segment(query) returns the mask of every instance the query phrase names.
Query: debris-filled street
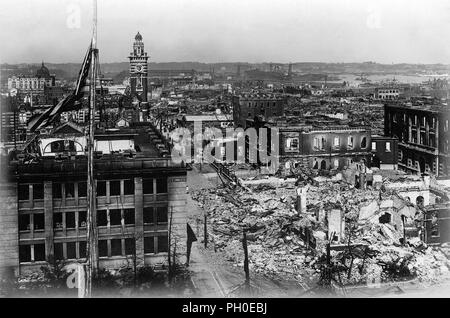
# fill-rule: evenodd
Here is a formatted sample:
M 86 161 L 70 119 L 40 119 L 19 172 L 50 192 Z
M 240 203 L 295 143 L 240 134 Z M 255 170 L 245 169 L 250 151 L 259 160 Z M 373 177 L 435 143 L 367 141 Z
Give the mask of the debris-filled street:
M 428 246 L 417 237 L 408 237 L 403 241 L 404 234 L 393 221 L 384 223 L 379 217 L 389 212 L 393 220 L 402 212 L 407 223 L 416 221 L 420 214 L 416 207 L 392 192 L 378 190 L 371 186 L 364 189 L 359 189 L 336 176 L 330 177 L 317 176 L 310 178 L 312 182 L 298 180 L 294 178 L 284 179 L 273 177 L 242 179 L 242 186 L 219 184 L 214 187 L 194 190 L 190 189 L 190 196 L 207 215 L 209 244 L 233 266 L 243 270 L 244 262 L 244 254 L 242 243 L 244 230 L 248 243 L 249 265 L 251 273 L 260 274 L 275 279 L 288 278 L 294 280 L 306 290 L 313 288 L 320 280 L 321 268 L 326 264 L 325 255 L 330 215 L 331 211 L 344 211 L 342 233 L 337 233 L 340 241 L 331 245 L 331 263 L 334 279 L 339 286 L 359 285 L 364 286 L 411 280 L 422 283 L 435 283 L 448 277 L 450 263 L 446 255 L 445 247 Z M 299 213 L 297 205 L 297 188 L 302 186 L 306 189 L 306 210 Z M 313 238 L 307 238 L 306 233 L 311 233 Z M 202 215 L 196 222 L 202 223 Z

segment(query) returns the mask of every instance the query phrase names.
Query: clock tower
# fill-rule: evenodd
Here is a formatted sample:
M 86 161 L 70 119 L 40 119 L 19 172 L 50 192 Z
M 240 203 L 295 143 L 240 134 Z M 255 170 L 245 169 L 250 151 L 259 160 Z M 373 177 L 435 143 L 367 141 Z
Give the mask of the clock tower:
M 141 34 L 138 32 L 135 37 L 135 41 L 133 45 L 133 52 L 131 52 L 129 57 L 130 61 L 130 79 L 131 93 L 133 98 L 137 97 L 139 101 L 143 102 L 147 102 L 148 82 L 148 67 L 147 62 L 149 57 L 145 51 L 144 53 L 144 45 Z

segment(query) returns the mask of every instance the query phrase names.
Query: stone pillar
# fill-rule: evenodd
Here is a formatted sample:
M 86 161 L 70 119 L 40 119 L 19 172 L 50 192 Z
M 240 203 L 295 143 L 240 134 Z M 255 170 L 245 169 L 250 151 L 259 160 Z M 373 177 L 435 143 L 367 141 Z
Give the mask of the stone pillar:
M 47 261 L 54 256 L 54 244 L 53 240 L 54 236 L 53 227 L 53 206 L 52 185 L 52 181 L 44 181 L 44 207 L 45 229 L 45 247 L 46 259 Z
M 17 186 L 17 182 L 2 182 L 0 185 L 0 280 L 11 278 L 10 276 L 17 275 L 19 270 L 19 256 L 18 209 Z
M 138 262 L 138 266 L 144 266 L 144 237 L 143 214 L 143 186 L 142 177 L 134 177 L 135 189 L 134 199 L 135 201 L 135 223 L 136 253 L 136 257 Z
M 306 195 L 307 189 L 303 188 L 297 188 L 297 199 L 296 203 L 297 207 L 297 211 L 299 214 L 302 213 L 306 213 L 306 203 L 307 197 Z
M 171 240 L 170 244 L 172 254 L 175 244 L 178 260 L 183 265 L 186 261 L 186 251 L 187 231 L 186 188 L 186 175 L 182 176 L 168 177 L 167 181 L 168 183 L 168 208 L 169 230 L 171 227 Z M 169 223 L 172 218 L 172 224 Z
M 334 233 L 337 238 L 338 238 L 336 242 L 334 243 L 339 243 L 343 240 L 344 236 L 345 222 L 344 220 L 342 211 L 337 209 L 333 209 L 329 211 L 328 211 L 327 215 L 328 225 L 328 236 L 330 240 L 334 239 L 330 236 Z

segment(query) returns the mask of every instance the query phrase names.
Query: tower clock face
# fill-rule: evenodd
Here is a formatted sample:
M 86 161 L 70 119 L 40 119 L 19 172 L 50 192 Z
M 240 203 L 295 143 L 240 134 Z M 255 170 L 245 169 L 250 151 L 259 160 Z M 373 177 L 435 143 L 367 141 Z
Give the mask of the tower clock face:
M 138 72 L 142 72 L 143 70 L 143 66 L 141 64 L 137 64 L 135 67 L 136 71 Z

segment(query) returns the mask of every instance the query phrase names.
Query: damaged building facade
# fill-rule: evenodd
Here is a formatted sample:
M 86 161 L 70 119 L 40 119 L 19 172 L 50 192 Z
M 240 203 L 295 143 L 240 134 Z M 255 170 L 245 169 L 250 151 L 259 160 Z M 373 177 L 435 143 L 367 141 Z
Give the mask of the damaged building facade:
M 285 127 L 279 126 L 280 138 L 280 165 L 286 170 L 300 166 L 316 169 L 327 170 L 335 169 L 340 170 L 351 165 L 353 162 L 361 162 L 369 163 L 371 156 L 371 137 L 370 130 L 362 127 L 358 128 L 345 126 L 329 127 L 304 127 L 300 126 L 294 127 Z
M 164 142 L 158 131 L 151 125 L 117 130 L 105 133 L 96 132 L 96 158 L 94 164 L 96 183 L 96 223 L 97 227 L 99 264 L 101 268 L 118 268 L 127 264 L 135 257 L 141 265 L 160 265 L 167 261 L 168 249 L 175 246 L 180 260 L 184 258 L 186 235 L 186 167 L 172 162 L 165 154 Z M 12 269 L 18 274 L 39 269 L 44 264 L 57 260 L 68 262 L 84 261 L 86 256 L 87 198 L 87 159 L 84 153 L 84 147 L 78 140 L 86 140 L 75 131 L 70 137 L 66 130 L 64 135 L 52 134 L 51 139 L 43 136 L 23 158 L 2 165 L 10 170 L 9 181 L 2 184 L 2 197 L 9 199 L 1 205 L 8 222 L 0 222 L 2 236 L 0 252 L 0 259 L 7 260 L 1 267 Z
M 246 128 L 246 119 L 252 119 L 256 116 L 262 116 L 267 120 L 274 117 L 283 116 L 284 114 L 284 108 L 287 102 L 285 97 L 273 94 L 259 93 L 251 93 L 247 94 L 244 94 L 233 96 L 232 102 L 233 112 L 233 119 L 235 127 L 241 127 Z
M 398 150 L 398 167 L 410 172 L 424 174 L 432 174 L 438 177 L 448 177 L 450 173 L 449 148 L 449 112 L 447 106 L 434 104 L 428 105 L 415 105 L 411 103 L 389 103 L 385 105 L 385 135 L 399 139 Z

